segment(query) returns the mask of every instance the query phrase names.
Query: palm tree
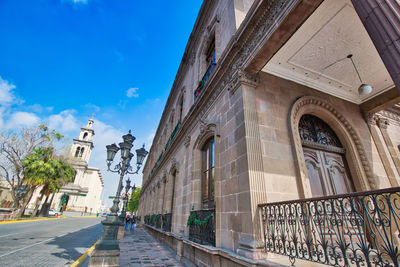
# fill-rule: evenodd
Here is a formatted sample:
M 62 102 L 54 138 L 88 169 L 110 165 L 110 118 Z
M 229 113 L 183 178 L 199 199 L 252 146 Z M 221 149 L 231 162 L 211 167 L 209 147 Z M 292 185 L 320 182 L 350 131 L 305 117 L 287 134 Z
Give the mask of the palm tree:
M 48 179 L 48 183 L 47 188 L 45 192 L 43 192 L 46 197 L 45 201 L 42 206 L 39 216 L 47 215 L 49 207 L 50 207 L 53 200 L 55 194 L 65 185 L 73 181 L 76 172 L 72 165 L 67 162 L 65 158 L 60 157 L 52 161 L 51 162 L 55 172 L 53 176 Z M 48 199 L 51 193 L 53 195 L 48 205 L 47 203 Z
M 44 195 L 46 198 L 43 207 L 47 207 L 47 202 L 51 193 L 55 193 L 64 185 L 72 181 L 75 175 L 75 169 L 61 157 L 58 158 L 54 156 L 54 149 L 51 147 L 43 147 L 35 150 L 31 155 L 26 157 L 23 161 L 23 164 L 25 168 L 24 173 L 24 182 L 36 188 L 42 186 L 39 199 L 38 199 L 37 203 L 43 199 Z M 35 216 L 40 205 L 36 204 L 31 217 Z M 45 208 L 41 214 L 42 215 L 48 211 Z

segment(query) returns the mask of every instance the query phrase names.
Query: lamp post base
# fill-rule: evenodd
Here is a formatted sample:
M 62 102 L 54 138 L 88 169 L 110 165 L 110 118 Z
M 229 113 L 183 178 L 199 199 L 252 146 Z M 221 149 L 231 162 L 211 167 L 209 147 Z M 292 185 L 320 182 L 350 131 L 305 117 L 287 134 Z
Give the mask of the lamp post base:
M 103 228 L 101 240 L 97 245 L 90 259 L 89 266 L 105 266 L 110 267 L 119 265 L 119 258 L 120 252 L 119 243 L 117 239 L 118 230 L 120 226 L 123 226 L 123 223 L 120 219 L 116 214 L 111 214 L 106 220 L 102 221 Z
M 119 266 L 119 257 L 120 253 L 119 249 L 117 250 L 98 250 L 96 249 L 90 258 L 89 266 L 94 266 L 99 267 L 97 266 L 108 267 L 115 267 Z

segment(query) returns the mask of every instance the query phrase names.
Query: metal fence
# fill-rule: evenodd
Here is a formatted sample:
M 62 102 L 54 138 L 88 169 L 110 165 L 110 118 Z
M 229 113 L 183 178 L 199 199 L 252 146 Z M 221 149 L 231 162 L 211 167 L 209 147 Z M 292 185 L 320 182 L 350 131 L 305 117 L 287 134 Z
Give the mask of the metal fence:
M 215 246 L 215 209 L 211 209 L 209 210 L 204 210 L 192 211 L 190 216 L 194 219 L 189 224 L 189 240 L 193 241 L 200 244 L 210 245 Z
M 300 200 L 265 204 L 261 204 L 262 217 L 266 252 L 270 252 L 288 256 L 293 265 L 297 258 L 333 266 L 399 266 L 400 253 L 399 249 L 400 231 L 400 187 L 388 189 Z
M 162 230 L 166 232 L 171 232 L 172 220 L 172 213 L 166 213 L 168 214 L 164 214 L 163 217 L 162 226 Z

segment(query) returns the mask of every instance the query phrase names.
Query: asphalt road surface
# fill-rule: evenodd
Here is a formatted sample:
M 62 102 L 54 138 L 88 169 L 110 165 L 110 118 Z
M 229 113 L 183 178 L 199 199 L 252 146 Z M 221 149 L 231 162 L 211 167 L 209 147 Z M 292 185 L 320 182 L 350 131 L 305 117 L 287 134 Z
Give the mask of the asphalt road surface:
M 5 224 L 0 224 L 0 267 L 27 266 L 47 266 L 51 267 L 64 266 L 68 266 L 74 262 L 89 248 L 98 240 L 101 234 L 102 227 L 100 222 L 100 218 L 80 217 L 69 217 L 65 219 L 25 222 Z

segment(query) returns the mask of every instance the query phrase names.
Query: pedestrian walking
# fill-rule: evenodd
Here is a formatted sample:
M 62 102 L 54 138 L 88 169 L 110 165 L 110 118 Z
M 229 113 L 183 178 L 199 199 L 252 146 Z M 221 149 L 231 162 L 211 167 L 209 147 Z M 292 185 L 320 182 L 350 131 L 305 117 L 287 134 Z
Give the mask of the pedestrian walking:
M 125 231 L 127 231 L 129 227 L 130 221 L 131 223 L 131 218 L 129 214 L 127 214 L 125 218 Z
M 134 230 L 135 225 L 136 221 L 136 216 L 132 214 L 131 223 L 131 229 L 129 230 Z

